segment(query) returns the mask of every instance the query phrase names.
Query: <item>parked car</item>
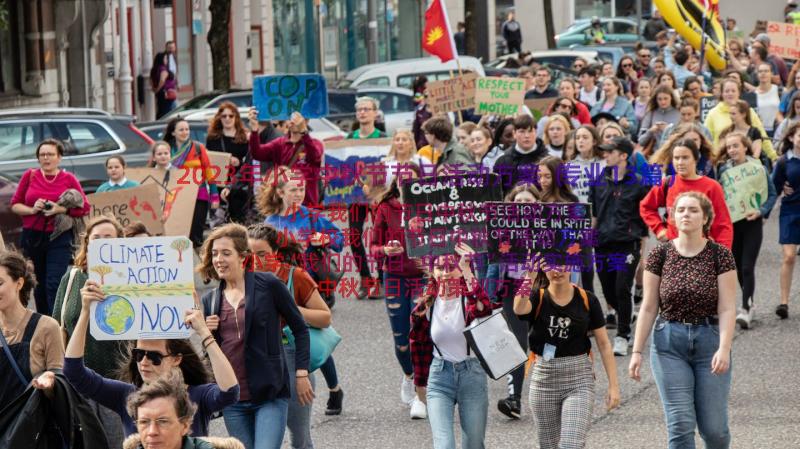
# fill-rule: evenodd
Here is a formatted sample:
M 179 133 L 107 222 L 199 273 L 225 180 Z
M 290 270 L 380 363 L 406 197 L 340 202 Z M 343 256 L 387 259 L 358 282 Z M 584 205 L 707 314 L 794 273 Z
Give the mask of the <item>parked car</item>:
M 449 79 L 451 72 L 457 73 L 458 65 L 454 59 L 443 64 L 436 56 L 427 58 L 420 58 L 399 60 L 365 65 L 349 71 L 337 84 L 337 88 L 384 87 L 396 87 L 411 88 L 414 80 L 421 75 L 427 76 L 429 80 Z M 483 65 L 477 58 L 466 56 L 459 56 L 458 60 L 463 71 L 474 71 L 480 76 L 485 76 Z
M 633 54 L 639 42 L 630 42 L 628 43 L 596 44 L 588 45 L 579 45 L 577 44 L 570 46 L 570 49 L 578 51 L 593 51 L 597 52 L 600 59 L 604 62 L 610 62 L 614 67 L 618 66 L 621 59 L 627 54 Z M 658 54 L 658 47 L 654 41 L 642 41 L 641 44 L 646 48 L 650 49 L 653 54 Z
M 17 188 L 18 182 L 17 178 L 0 173 L 0 232 L 7 247 L 12 246 L 19 247 L 19 241 L 22 229 L 22 222 L 20 217 L 11 211 L 11 200 Z
M 198 95 L 186 101 L 159 119 L 161 121 L 167 121 L 174 117 L 183 115 L 192 110 L 203 109 L 217 109 L 223 102 L 229 101 L 233 103 L 238 107 L 247 107 L 252 106 L 252 89 L 235 89 L 219 90 Z
M 137 124 L 137 127 L 155 141 L 158 140 L 164 140 L 164 134 L 166 127 L 166 123 L 158 121 Z M 208 133 L 208 122 L 199 120 L 189 121 L 190 129 L 190 138 L 193 140 L 204 143 Z
M 600 63 L 601 61 L 597 51 L 590 50 L 584 51 L 579 51 L 572 49 L 567 50 L 555 50 L 535 51 L 530 53 L 534 62 L 547 65 L 556 65 L 564 67 L 571 67 L 573 62 L 579 57 L 585 59 L 589 64 Z M 505 68 L 510 59 L 516 59 L 519 53 L 512 53 L 500 57 L 486 64 L 487 67 L 501 69 Z
M 0 171 L 14 177 L 22 175 L 25 170 L 38 164 L 35 154 L 36 147 L 45 138 L 55 138 L 64 142 L 65 152 L 61 165 L 63 169 L 74 173 L 87 193 L 93 193 L 107 178 L 105 162 L 110 155 L 122 154 L 132 166 L 144 164 L 148 157 L 148 152 L 152 139 L 133 125 L 134 117 L 129 115 L 116 115 L 97 109 L 60 108 L 56 109 L 17 109 L 0 111 Z
M 602 28 L 605 35 L 605 39 L 607 43 L 612 44 L 627 42 L 635 42 L 639 40 L 640 36 L 636 20 L 618 17 L 616 18 L 600 18 Z M 557 48 L 569 48 L 575 44 L 584 45 L 588 43 L 585 34 L 586 30 L 591 27 L 591 18 L 578 19 L 565 30 L 555 36 L 556 44 Z
M 379 88 L 367 87 L 358 89 L 358 96 L 368 96 L 374 98 L 378 101 L 386 133 L 391 136 L 398 129 L 405 128 L 410 129 L 413 125 L 415 106 L 413 97 L 413 93 L 410 89 L 395 87 L 383 87 Z

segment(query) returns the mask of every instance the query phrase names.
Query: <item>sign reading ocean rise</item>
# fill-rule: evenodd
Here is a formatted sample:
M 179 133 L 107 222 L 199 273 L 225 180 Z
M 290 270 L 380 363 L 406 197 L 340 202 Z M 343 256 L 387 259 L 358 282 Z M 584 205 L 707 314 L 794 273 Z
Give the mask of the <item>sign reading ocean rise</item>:
M 194 308 L 194 290 L 192 244 L 186 237 L 146 237 L 121 239 L 100 239 L 89 242 L 88 267 L 89 279 L 100 283 L 106 296 L 104 301 L 91 303 L 90 334 L 97 340 L 167 339 L 188 338 L 191 330 L 184 322 L 185 311 Z
M 260 76 L 253 79 L 253 105 L 258 111 L 258 117 L 259 121 L 274 120 L 288 120 L 294 112 L 298 112 L 305 118 L 320 118 L 328 115 L 328 98 L 325 78 L 318 74 L 282 74 L 280 75 Z

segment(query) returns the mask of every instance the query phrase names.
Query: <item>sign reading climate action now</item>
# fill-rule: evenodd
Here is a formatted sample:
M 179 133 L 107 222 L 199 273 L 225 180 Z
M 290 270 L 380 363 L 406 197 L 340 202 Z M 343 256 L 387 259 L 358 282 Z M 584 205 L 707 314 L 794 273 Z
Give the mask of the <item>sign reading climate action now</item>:
M 186 237 L 146 237 L 145 238 L 105 239 L 90 241 L 88 255 L 88 273 L 90 279 L 100 284 L 106 297 L 102 302 L 93 302 L 91 308 L 90 333 L 97 340 L 172 339 L 188 338 L 191 330 L 184 322 L 184 312 L 194 307 L 193 251 L 191 242 Z
M 488 201 L 496 201 L 502 198 L 495 174 L 452 177 L 423 178 L 403 185 L 403 194 L 406 243 L 406 251 L 409 257 L 416 258 L 446 254 L 455 254 L 455 245 L 460 242 L 466 243 L 479 253 L 487 252 L 487 244 L 484 205 Z
M 514 115 L 518 113 L 524 101 L 525 91 L 525 84 L 524 80 L 517 78 L 484 77 L 477 80 L 476 84 L 475 105 L 477 114 L 506 115 Z
M 489 202 L 484 205 L 489 242 L 488 248 L 493 262 L 507 262 L 511 260 L 522 261 L 531 255 L 538 253 L 542 255 L 547 254 L 575 255 L 580 253 L 584 246 L 595 246 L 596 238 L 595 231 L 591 225 L 591 205 L 583 203 L 517 203 Z

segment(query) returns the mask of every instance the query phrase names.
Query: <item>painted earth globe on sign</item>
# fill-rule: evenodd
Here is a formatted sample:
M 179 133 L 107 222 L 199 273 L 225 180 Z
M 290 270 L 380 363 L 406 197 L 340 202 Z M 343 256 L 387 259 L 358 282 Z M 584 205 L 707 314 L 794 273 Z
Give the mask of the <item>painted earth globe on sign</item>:
M 103 332 L 112 335 L 119 335 L 125 333 L 132 327 L 134 320 L 134 310 L 132 305 L 126 298 L 116 295 L 111 295 L 97 305 L 95 316 L 96 323 Z

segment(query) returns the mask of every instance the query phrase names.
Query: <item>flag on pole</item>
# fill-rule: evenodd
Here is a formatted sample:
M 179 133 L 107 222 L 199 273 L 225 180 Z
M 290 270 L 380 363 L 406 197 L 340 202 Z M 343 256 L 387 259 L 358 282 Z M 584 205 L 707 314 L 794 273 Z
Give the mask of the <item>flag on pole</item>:
M 444 2 L 444 0 L 433 0 L 425 13 L 425 24 L 422 39 L 422 48 L 432 55 L 439 57 L 442 63 L 452 60 L 457 58 L 457 52 L 453 36 L 450 30 L 449 23 Z

